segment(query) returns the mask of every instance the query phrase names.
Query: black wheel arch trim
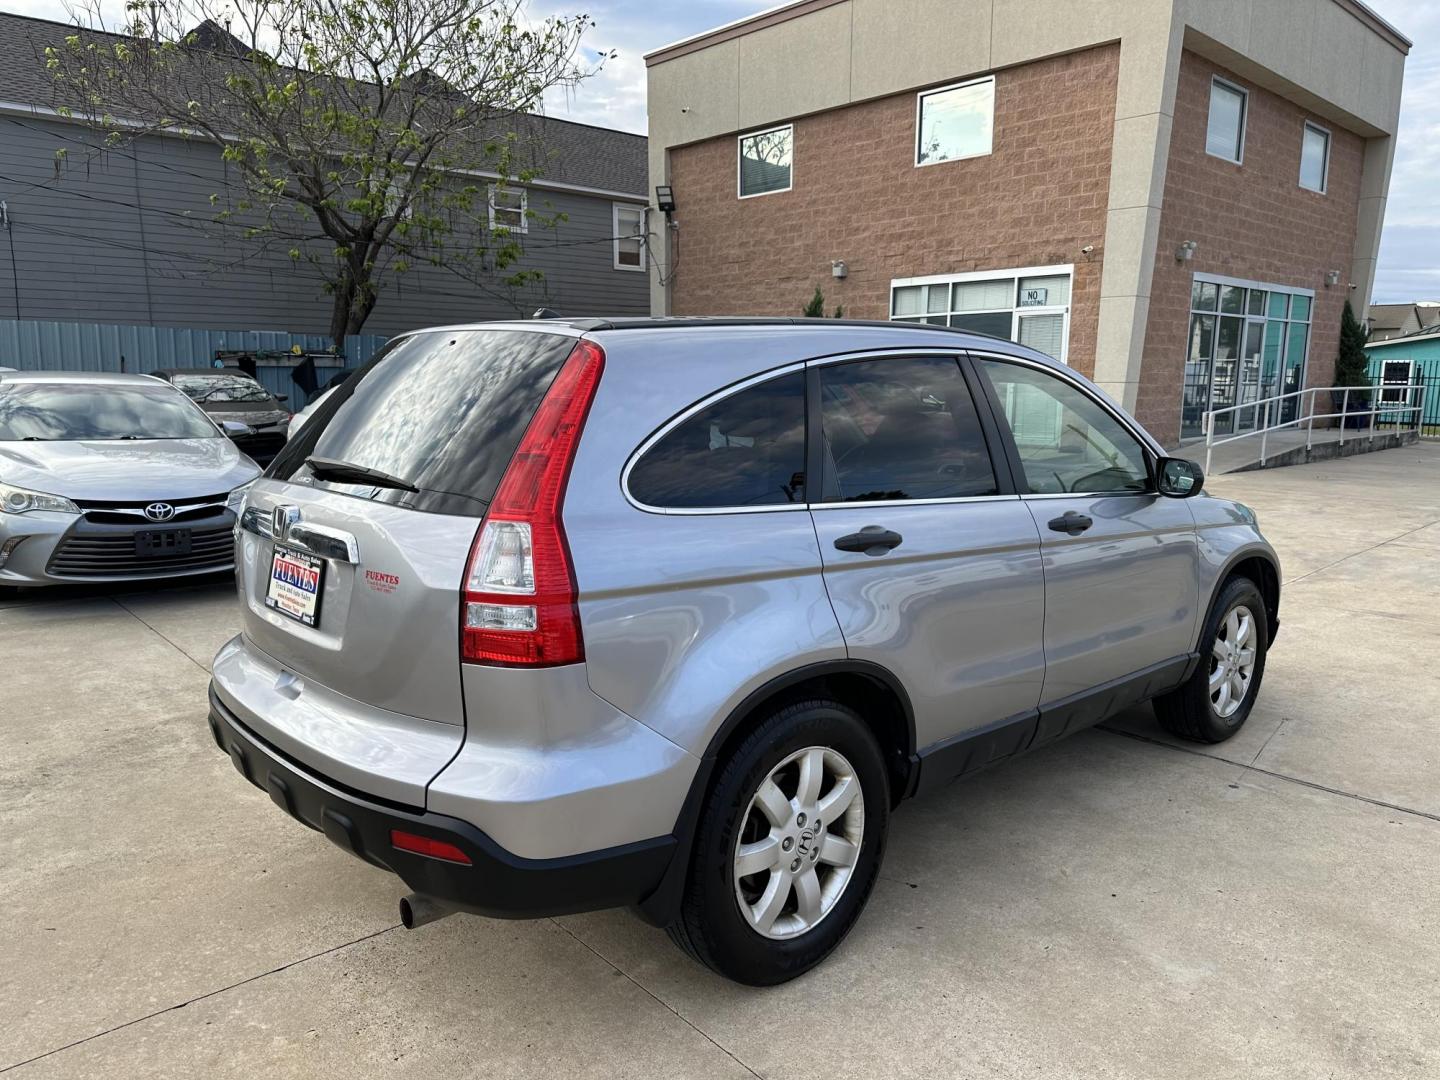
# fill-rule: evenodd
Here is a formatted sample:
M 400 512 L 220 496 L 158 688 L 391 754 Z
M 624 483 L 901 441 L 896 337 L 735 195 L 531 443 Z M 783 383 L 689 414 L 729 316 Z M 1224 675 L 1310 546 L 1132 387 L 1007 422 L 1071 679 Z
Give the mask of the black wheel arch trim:
M 1198 624 L 1196 634 L 1196 653 L 1205 651 L 1201 639 L 1218 600 L 1221 592 L 1240 564 L 1257 558 L 1268 564 L 1274 577 L 1274 597 L 1265 597 L 1265 582 L 1255 582 L 1256 586 L 1267 601 L 1267 641 L 1272 644 L 1279 630 L 1279 606 L 1281 597 L 1282 585 L 1279 563 L 1272 550 L 1263 545 L 1248 545 L 1232 553 L 1222 565 L 1215 578 L 1203 618 Z
M 906 782 L 895 792 L 896 802 L 912 794 L 918 774 L 914 712 L 910 697 L 897 677 L 882 665 L 859 659 L 844 658 L 807 664 L 772 678 L 751 691 L 730 711 L 709 740 L 676 821 L 672 835 L 675 841 L 672 858 L 664 876 L 653 892 L 632 909 L 644 921 L 663 928 L 678 917 L 680 899 L 689 865 L 700 809 L 711 783 L 721 750 L 745 721 L 767 702 L 775 699 L 790 689 L 815 679 L 843 675 L 865 677 L 878 682 L 895 695 L 903 713 L 906 743 L 903 751 Z

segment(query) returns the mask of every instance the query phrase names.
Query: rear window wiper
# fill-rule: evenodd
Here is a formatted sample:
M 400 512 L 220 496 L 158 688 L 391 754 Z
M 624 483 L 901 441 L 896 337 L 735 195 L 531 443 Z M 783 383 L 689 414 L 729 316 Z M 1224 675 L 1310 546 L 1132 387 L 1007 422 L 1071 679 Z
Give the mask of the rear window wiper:
M 396 489 L 414 493 L 419 490 L 416 486 L 407 481 L 382 471 L 359 465 L 316 456 L 306 458 L 306 463 L 317 478 Z

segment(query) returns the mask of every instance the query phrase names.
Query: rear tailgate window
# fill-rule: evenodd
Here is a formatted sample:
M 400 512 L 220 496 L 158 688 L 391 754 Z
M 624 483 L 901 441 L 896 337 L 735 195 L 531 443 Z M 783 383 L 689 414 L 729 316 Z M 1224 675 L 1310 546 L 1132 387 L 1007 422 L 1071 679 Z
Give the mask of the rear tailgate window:
M 266 473 L 280 480 L 294 479 L 416 510 L 453 515 L 482 516 L 525 429 L 575 341 L 571 337 L 540 331 L 484 329 L 419 333 L 394 339 L 328 399 Z M 415 492 L 313 479 L 304 461 L 312 455 L 386 473 L 419 489 Z

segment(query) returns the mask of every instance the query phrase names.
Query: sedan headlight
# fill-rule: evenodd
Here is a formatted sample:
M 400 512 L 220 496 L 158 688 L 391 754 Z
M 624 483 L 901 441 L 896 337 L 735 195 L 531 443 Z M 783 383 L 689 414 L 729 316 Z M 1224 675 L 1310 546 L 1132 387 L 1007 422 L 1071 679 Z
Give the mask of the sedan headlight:
M 49 511 L 73 514 L 79 514 L 80 510 L 75 503 L 66 498 L 46 493 L 34 491 L 0 482 L 0 512 L 19 514 L 34 511 Z
M 256 481 L 252 480 L 232 490 L 226 498 L 226 507 L 238 517 L 242 514 L 249 489 L 254 485 Z

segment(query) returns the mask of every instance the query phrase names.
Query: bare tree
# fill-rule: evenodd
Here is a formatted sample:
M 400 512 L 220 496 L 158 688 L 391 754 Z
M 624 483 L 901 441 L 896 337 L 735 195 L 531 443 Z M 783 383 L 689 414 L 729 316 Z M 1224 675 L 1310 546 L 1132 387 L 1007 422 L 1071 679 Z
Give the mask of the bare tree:
M 331 336 L 338 342 L 363 328 L 386 278 L 429 262 L 483 288 L 516 288 L 539 277 L 538 272 L 514 269 L 521 255 L 519 215 L 543 226 L 560 220 L 529 208 L 523 211 L 504 192 L 537 176 L 545 154 L 533 116 L 549 88 L 574 85 L 598 68 L 584 69 L 578 59 L 579 41 L 592 20 L 583 15 L 528 21 L 518 0 L 128 0 L 128 24 L 112 34 L 91 1 L 74 34 L 44 52 L 64 112 L 103 132 L 111 147 L 160 133 L 207 140 L 218 148 L 226 165 L 224 186 L 211 195 L 215 224 L 261 249 L 276 249 L 315 267 L 333 301 Z M 502 200 L 492 228 L 490 206 L 492 185 Z

